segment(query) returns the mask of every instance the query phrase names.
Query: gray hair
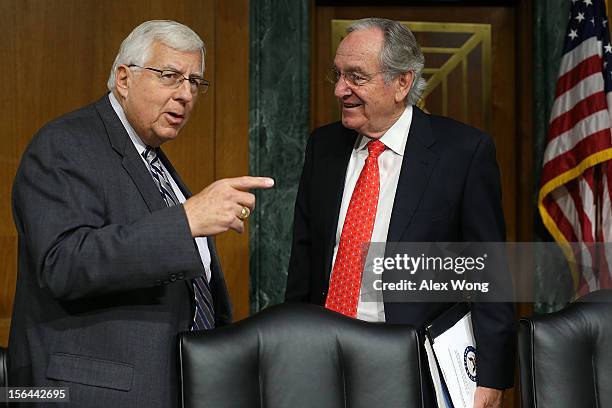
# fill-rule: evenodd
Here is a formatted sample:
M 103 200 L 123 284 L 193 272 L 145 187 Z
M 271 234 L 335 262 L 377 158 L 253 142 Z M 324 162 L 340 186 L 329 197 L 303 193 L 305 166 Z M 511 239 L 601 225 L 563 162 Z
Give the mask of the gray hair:
M 201 51 L 202 55 L 202 73 L 204 70 L 204 59 L 206 50 L 203 42 L 199 36 L 190 28 L 178 22 L 167 20 L 151 20 L 143 23 L 136 27 L 125 39 L 121 45 L 117 56 L 113 64 L 107 84 L 108 89 L 112 91 L 115 87 L 116 71 L 119 65 L 138 65 L 143 66 L 149 60 L 151 49 L 155 41 L 160 42 L 167 46 L 177 50 L 186 52 Z
M 422 73 L 424 66 L 424 56 L 414 36 L 410 30 L 398 22 L 381 18 L 368 18 L 354 21 L 346 30 L 347 34 L 356 31 L 376 28 L 382 31 L 384 35 L 384 42 L 380 54 L 381 68 L 385 71 L 384 79 L 387 84 L 399 75 L 409 72 L 413 72 L 414 76 L 414 81 L 405 102 L 406 105 L 412 104 L 416 104 L 419 100 L 426 86 L 426 81 L 422 77 Z

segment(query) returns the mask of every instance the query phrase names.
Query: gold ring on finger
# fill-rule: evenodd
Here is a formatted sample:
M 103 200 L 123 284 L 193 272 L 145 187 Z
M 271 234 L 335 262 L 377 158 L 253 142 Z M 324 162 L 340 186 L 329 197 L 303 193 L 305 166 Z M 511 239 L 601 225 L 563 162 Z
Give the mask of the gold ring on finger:
M 239 219 L 244 221 L 245 220 L 249 217 L 250 213 L 250 209 L 248 207 L 244 206 L 243 206 L 241 211 L 238 217 Z

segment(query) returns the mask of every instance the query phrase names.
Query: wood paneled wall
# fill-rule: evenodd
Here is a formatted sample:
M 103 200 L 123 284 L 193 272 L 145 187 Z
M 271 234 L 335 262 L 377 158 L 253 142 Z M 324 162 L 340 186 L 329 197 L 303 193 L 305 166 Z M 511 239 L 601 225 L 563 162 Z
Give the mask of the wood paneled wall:
M 202 37 L 207 46 L 206 69 L 205 77 L 213 82 L 209 92 L 198 101 L 189 123 L 177 141 L 163 146 L 192 192 L 197 192 L 216 179 L 248 174 L 248 31 L 249 13 L 248 0 L 179 0 L 170 2 L 159 0 L 10 0 L 0 2 L 0 14 L 3 18 L 0 58 L 4 75 L 0 100 L 0 268 L 0 345 L 6 346 L 16 278 L 17 239 L 11 213 L 11 186 L 20 157 L 32 136 L 43 124 L 62 114 L 78 108 L 101 97 L 106 91 L 106 82 L 120 43 L 135 26 L 149 19 L 172 19 L 188 25 Z M 240 235 L 231 232 L 218 236 L 217 243 L 237 318 L 248 316 L 248 231 Z

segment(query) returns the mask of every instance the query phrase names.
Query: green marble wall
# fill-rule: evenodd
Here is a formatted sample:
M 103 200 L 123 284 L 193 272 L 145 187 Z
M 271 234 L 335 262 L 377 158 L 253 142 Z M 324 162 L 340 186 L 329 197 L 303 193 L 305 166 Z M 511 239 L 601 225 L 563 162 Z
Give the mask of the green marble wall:
M 258 206 L 250 219 L 250 289 L 251 313 L 283 301 L 291 241 L 293 208 L 303 161 L 303 154 L 309 131 L 309 0 L 257 0 L 250 3 L 250 115 L 249 144 L 250 174 L 270 176 L 277 182 L 274 189 L 256 193 Z
M 536 241 L 551 241 L 552 239 L 543 225 L 537 209 L 537 198 L 542 161 L 549 119 L 554 97 L 556 83 L 568 19 L 570 0 L 536 0 L 534 4 L 534 100 L 534 164 L 536 185 L 534 185 L 533 204 L 536 211 L 535 229 L 534 234 Z M 551 267 L 552 260 L 540 253 L 536 262 L 536 290 L 545 301 L 535 305 L 535 312 L 546 312 L 556 310 L 564 306 L 571 295 L 572 284 L 569 270 L 560 270 L 559 266 Z

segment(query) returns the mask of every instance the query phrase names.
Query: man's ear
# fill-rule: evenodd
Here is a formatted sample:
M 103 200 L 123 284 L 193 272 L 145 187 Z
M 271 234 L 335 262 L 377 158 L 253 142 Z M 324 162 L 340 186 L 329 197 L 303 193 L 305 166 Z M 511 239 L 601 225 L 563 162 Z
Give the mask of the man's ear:
M 126 98 L 128 94 L 129 87 L 129 83 L 131 80 L 131 71 L 127 66 L 122 64 L 117 67 L 115 74 L 115 88 L 117 92 L 122 98 Z
M 414 73 L 411 71 L 407 72 L 407 73 L 399 75 L 396 80 L 396 86 L 395 99 L 397 103 L 403 101 L 407 96 L 412 86 L 414 79 Z

